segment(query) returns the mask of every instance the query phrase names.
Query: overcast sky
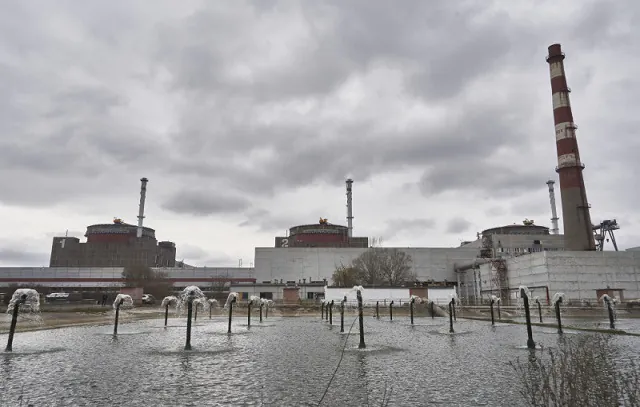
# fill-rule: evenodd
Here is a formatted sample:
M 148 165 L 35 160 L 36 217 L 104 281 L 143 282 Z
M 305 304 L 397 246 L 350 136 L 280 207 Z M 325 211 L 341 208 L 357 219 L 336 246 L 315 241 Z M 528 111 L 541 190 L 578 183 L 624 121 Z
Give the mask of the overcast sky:
M 294 1 L 59 1 L 5 1 L 0 14 L 0 231 L 0 265 L 47 265 L 52 236 L 68 234 L 81 237 L 89 223 L 110 223 L 115 216 L 135 224 L 141 176 L 149 177 L 145 223 L 156 230 L 157 239 L 176 241 L 179 258 L 196 265 L 221 266 L 250 265 L 256 247 L 271 247 L 289 226 L 316 222 L 321 215 L 333 223 L 346 224 L 345 177 L 354 177 L 354 236 L 382 236 L 385 246 L 438 247 L 457 246 L 485 228 L 531 219 L 547 227 L 551 216 L 546 180 L 558 178 L 549 72 L 545 58 L 549 44 L 562 43 L 572 103 L 593 221 L 616 218 L 622 227 L 616 236 L 622 248 L 640 245 L 639 174 L 640 40 L 640 3 L 633 1 L 381 1 L 366 0 Z

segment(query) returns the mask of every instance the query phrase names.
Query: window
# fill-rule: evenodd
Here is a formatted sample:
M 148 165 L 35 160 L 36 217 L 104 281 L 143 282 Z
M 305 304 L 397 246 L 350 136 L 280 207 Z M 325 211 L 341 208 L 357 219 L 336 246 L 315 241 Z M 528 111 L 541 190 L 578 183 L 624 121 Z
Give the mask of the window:
M 315 293 L 311 292 L 307 292 L 307 299 L 310 300 L 314 300 L 315 298 Z
M 273 292 L 260 292 L 260 298 L 269 299 L 267 300 L 272 300 L 273 298 Z

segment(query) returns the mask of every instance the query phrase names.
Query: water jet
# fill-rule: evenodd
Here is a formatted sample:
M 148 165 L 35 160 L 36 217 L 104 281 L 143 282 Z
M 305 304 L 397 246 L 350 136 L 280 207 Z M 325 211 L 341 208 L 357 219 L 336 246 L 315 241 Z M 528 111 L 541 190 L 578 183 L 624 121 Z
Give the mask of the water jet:
M 527 348 L 531 349 L 535 349 L 536 345 L 533 339 L 532 334 L 531 320 L 530 316 L 529 301 L 530 292 L 526 286 L 519 286 L 521 297 L 523 299 L 524 305 L 526 322 L 528 339 L 527 340 Z
M 195 286 L 188 286 L 181 292 L 180 297 L 180 309 L 186 302 L 187 308 L 187 321 L 186 340 L 184 350 L 186 351 L 191 350 L 191 330 L 192 326 L 193 306 L 196 302 L 196 313 L 198 303 L 203 303 L 206 301 L 206 297 L 199 287 Z
M 564 293 L 555 293 L 552 299 L 552 303 L 554 304 L 555 308 L 556 315 L 558 327 L 558 333 L 561 334 L 563 333 L 562 326 L 561 316 L 560 311 L 560 305 L 562 302 L 564 297 Z
M 39 307 L 40 303 L 39 298 L 39 294 L 36 290 L 23 288 L 21 289 L 16 289 L 13 294 L 6 312 L 12 315 L 11 323 L 7 343 L 5 350 L 7 352 L 12 352 L 12 345 L 18 318 L 19 312 L 30 313 L 35 313 L 39 312 Z
M 329 304 L 329 324 L 332 325 L 332 309 L 334 305 L 334 300 L 330 300 L 332 301 Z
M 534 300 L 537 305 L 539 313 L 539 322 L 542 323 L 543 323 L 542 315 L 541 304 L 537 295 L 535 298 L 534 296 Z
M 610 296 L 606 294 L 604 294 L 601 298 L 601 299 L 605 304 L 607 308 L 608 312 L 609 321 L 610 325 L 610 329 L 615 329 L 615 322 L 613 306 L 613 302 Z
M 251 325 L 251 309 L 253 305 L 257 304 L 261 304 L 261 299 L 257 296 L 251 296 L 249 297 L 248 308 L 248 313 L 247 315 L 248 321 L 247 325 L 249 329 Z
M 347 296 L 345 295 L 343 298 L 342 302 L 341 300 L 340 319 L 340 332 L 343 333 L 344 333 L 344 310 L 345 304 L 347 300 Z
M 494 310 L 493 306 L 497 298 L 494 294 L 493 296 L 492 294 L 490 302 L 490 306 L 491 322 L 492 326 L 495 326 L 494 315 Z
M 354 286 L 352 289 L 356 291 L 358 306 L 359 329 L 360 333 L 360 340 L 358 348 L 362 349 L 366 348 L 364 337 L 364 332 L 363 309 L 363 301 L 362 294 L 363 286 Z
M 229 309 L 228 320 L 228 332 L 226 333 L 230 334 L 231 332 L 232 318 L 233 309 L 233 305 L 237 300 L 237 292 L 231 292 L 228 296 L 224 308 L 228 308 Z
M 415 295 L 411 295 L 410 298 L 410 321 L 411 325 L 414 325 L 414 305 L 416 301 L 417 299 L 419 303 L 422 303 L 423 301 L 421 298 Z
M 178 298 L 174 296 L 167 296 L 165 297 L 164 297 L 161 303 L 161 307 L 166 309 L 165 310 L 164 321 L 164 326 L 165 330 L 167 328 L 168 320 L 169 306 L 172 305 L 176 305 L 177 307 L 178 302 Z
M 114 310 L 115 308 L 114 328 L 113 332 L 113 336 L 116 337 L 118 333 L 119 314 L 121 307 L 132 308 L 133 306 L 133 301 L 130 295 L 122 294 L 118 294 L 115 299 L 113 305 Z

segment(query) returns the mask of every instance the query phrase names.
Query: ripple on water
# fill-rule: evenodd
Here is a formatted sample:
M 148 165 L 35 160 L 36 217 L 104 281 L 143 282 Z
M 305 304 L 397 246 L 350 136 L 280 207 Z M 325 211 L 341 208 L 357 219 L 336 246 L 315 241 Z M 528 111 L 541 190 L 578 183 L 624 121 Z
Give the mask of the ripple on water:
M 234 348 L 208 349 L 202 349 L 195 347 L 190 350 L 177 349 L 152 350 L 146 353 L 153 356 L 156 355 L 161 356 L 184 355 L 205 355 L 209 356 L 216 355 L 233 352 Z
M 58 347 L 56 348 L 43 349 L 29 348 L 23 348 L 15 349 L 9 352 L 5 351 L 0 352 L 1 355 L 6 358 L 9 357 L 32 356 L 44 355 L 49 354 L 62 352 L 67 351 L 67 348 Z

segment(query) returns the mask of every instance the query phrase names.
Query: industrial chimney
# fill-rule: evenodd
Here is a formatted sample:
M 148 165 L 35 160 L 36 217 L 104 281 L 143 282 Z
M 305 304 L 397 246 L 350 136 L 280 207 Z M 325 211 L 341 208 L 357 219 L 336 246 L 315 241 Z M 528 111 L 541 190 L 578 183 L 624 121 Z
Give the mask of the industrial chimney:
M 347 210 L 347 215 L 348 237 L 350 238 L 352 237 L 353 225 L 353 211 L 352 200 L 352 189 L 353 179 L 348 179 L 344 182 L 346 182 Z
M 144 210 L 146 194 L 146 188 L 148 181 L 148 179 L 144 177 L 140 179 L 141 183 L 140 197 L 139 210 L 138 220 L 137 233 L 137 237 L 140 238 L 142 237 L 143 225 L 144 214 Z
M 555 181 L 549 180 L 547 183 L 549 191 L 549 196 L 552 216 L 551 220 L 552 226 L 551 230 L 551 234 L 558 235 L 559 233 L 559 229 L 557 213 L 554 187 Z
M 554 44 L 548 47 L 549 54 L 547 58 L 550 71 L 558 165 L 556 169 L 559 175 L 559 179 L 563 218 L 565 250 L 574 251 L 588 251 L 596 249 L 586 192 L 582 171 L 585 165 L 581 162 L 576 137 L 576 131 L 577 127 L 573 120 L 569 97 L 570 90 L 567 85 L 563 61 L 565 57 L 560 44 Z

